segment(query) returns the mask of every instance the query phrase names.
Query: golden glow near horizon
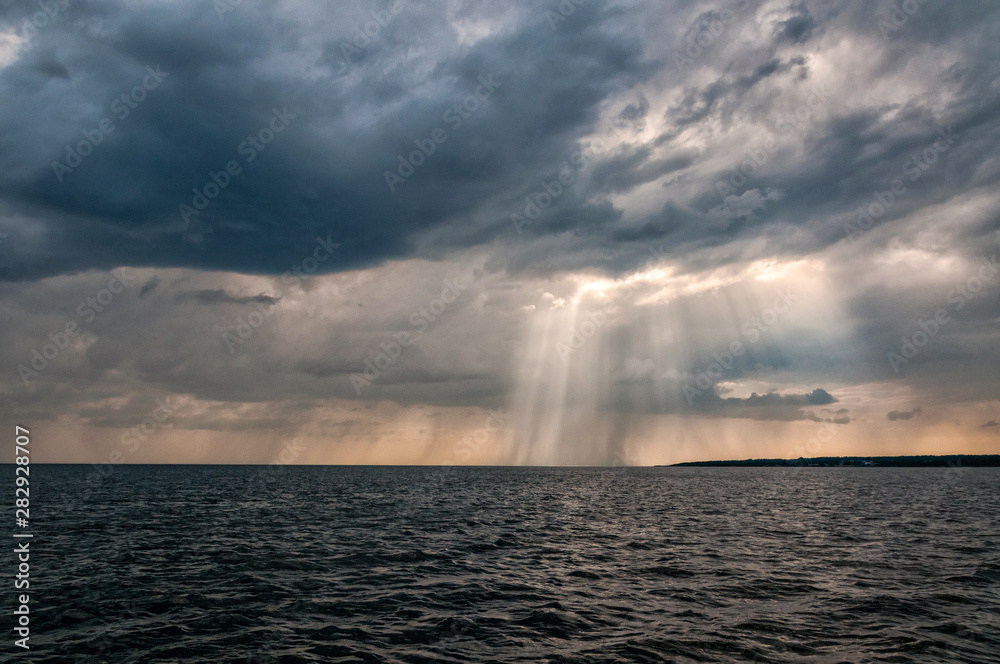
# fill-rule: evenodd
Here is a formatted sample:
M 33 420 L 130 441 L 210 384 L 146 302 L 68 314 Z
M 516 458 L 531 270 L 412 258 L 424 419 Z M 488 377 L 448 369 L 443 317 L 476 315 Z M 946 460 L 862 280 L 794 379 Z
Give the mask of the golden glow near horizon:
M 968 453 L 1000 452 L 996 427 L 980 426 L 995 419 L 997 402 L 970 400 L 936 409 L 929 386 L 898 381 L 802 383 L 800 377 L 769 368 L 758 376 L 721 375 L 712 383 L 722 396 L 743 399 L 775 389 L 778 395 L 801 395 L 823 386 L 837 402 L 789 409 L 763 417 L 751 409 L 687 411 L 681 385 L 697 385 L 697 374 L 684 369 L 690 353 L 709 360 L 739 342 L 748 347 L 786 347 L 800 337 L 836 339 L 852 330 L 823 258 L 805 260 L 766 260 L 698 273 L 681 273 L 677 265 L 656 264 L 614 280 L 576 273 L 554 278 L 522 292 L 523 341 L 517 348 L 510 402 L 496 408 L 395 403 L 390 397 L 364 401 L 316 396 L 304 402 L 272 399 L 235 402 L 183 394 L 161 394 L 126 427 L 100 423 L 93 414 L 136 411 L 137 393 L 109 395 L 81 403 L 54 422 L 35 425 L 50 442 L 39 461 L 113 463 L 499 464 L 542 465 L 660 464 L 722 458 Z M 393 264 L 367 271 L 316 278 L 309 291 L 290 291 L 261 333 L 311 345 L 302 325 L 325 312 L 343 309 L 347 290 L 335 286 L 345 280 L 382 291 L 387 277 L 404 280 L 411 266 Z M 876 259 L 884 280 L 909 274 L 929 259 L 951 278 L 975 268 L 967 262 L 896 248 Z M 181 270 L 169 272 L 176 281 L 251 293 L 276 287 L 272 278 L 201 274 Z M 493 296 L 488 288 L 473 298 L 452 324 L 475 330 Z M 436 338 L 429 333 L 416 353 L 435 353 Z M 278 347 L 278 362 L 295 361 L 291 348 Z M 785 308 L 776 292 L 795 299 Z M 342 315 L 360 316 L 358 306 Z M 491 282 L 502 293 L 502 282 Z
M 707 18 L 697 6 L 625 3 L 620 11 L 545 11 L 502 3 L 445 3 L 434 13 L 404 2 L 379 10 L 347 4 L 332 32 L 321 3 L 278 2 L 206 15 L 230 30 L 255 30 L 254 48 L 229 50 L 220 61 L 217 42 L 179 63 L 172 40 L 156 40 L 157 64 L 94 46 L 93 31 L 127 44 L 147 20 L 160 37 L 181 26 L 161 4 L 141 0 L 128 13 L 97 13 L 45 0 L 0 28 L 0 82 L 19 131 L 4 133 L 0 243 L 0 358 L 9 371 L 0 384 L 8 418 L 32 417 L 40 461 L 479 464 L 628 464 L 759 456 L 1000 452 L 997 380 L 1000 282 L 995 108 L 981 91 L 993 85 L 995 21 L 942 2 L 885 33 L 887 9 L 857 3 L 832 12 L 778 0 L 734 2 L 727 18 Z M 110 268 L 131 272 L 124 289 L 109 290 Z M 213 40 L 214 31 L 194 31 L 188 41 Z M 106 188 L 127 172 L 133 186 Z

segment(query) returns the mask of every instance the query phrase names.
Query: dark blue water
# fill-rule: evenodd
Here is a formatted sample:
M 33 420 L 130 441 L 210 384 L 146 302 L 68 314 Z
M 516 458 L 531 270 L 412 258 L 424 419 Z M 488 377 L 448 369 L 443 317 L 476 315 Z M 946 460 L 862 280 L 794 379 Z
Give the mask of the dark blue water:
M 297 467 L 269 472 L 258 467 L 117 467 L 109 478 L 89 482 L 90 466 L 32 467 L 32 651 L 23 661 L 40 662 L 829 662 L 1000 662 L 1000 473 L 997 469 L 749 468 L 537 469 Z M 4 581 L 4 620 L 11 624 L 12 589 Z

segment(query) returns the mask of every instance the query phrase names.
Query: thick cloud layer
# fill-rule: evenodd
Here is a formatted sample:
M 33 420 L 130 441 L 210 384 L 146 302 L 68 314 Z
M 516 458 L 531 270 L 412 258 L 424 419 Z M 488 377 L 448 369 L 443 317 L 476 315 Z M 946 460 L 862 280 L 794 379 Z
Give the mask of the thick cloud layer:
M 449 438 L 480 427 L 490 409 L 512 407 L 521 421 L 503 425 L 511 440 L 471 459 L 516 462 L 613 462 L 633 440 L 655 441 L 678 416 L 695 429 L 715 420 L 833 427 L 855 442 L 890 430 L 985 449 L 995 445 L 1000 318 L 998 146 L 1000 142 L 1000 9 L 993 2 L 882 4 L 732 0 L 717 2 L 567 2 L 515 7 L 466 2 L 142 2 L 47 0 L 37 5 L 0 2 L 0 291 L 7 421 L 26 416 L 100 431 L 140 422 L 164 395 L 184 395 L 169 426 L 198 431 L 274 430 L 274 440 L 304 428 L 369 449 L 428 436 L 408 460 L 442 460 Z M 736 436 L 708 428 L 695 439 Z

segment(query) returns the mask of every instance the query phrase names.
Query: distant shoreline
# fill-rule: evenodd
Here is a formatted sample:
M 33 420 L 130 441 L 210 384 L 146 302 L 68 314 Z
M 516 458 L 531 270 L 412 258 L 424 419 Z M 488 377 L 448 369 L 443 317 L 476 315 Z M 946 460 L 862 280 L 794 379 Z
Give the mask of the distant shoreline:
M 1000 467 L 1000 454 L 996 455 L 932 455 L 910 456 L 866 456 L 824 457 L 789 459 L 761 459 L 698 461 L 658 465 L 654 467 L 684 467 L 699 466 L 786 467 Z

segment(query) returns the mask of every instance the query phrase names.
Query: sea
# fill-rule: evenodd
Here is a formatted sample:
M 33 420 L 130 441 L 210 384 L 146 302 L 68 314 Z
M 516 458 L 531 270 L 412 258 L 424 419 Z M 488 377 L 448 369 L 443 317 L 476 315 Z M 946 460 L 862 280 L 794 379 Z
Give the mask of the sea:
M 539 662 L 592 664 L 608 662 L 1000 663 L 1000 468 L 577 468 L 282 466 L 96 466 L 35 464 L 31 469 L 30 651 L 14 647 L 14 555 L 4 568 L 2 661 L 42 663 L 324 663 Z

